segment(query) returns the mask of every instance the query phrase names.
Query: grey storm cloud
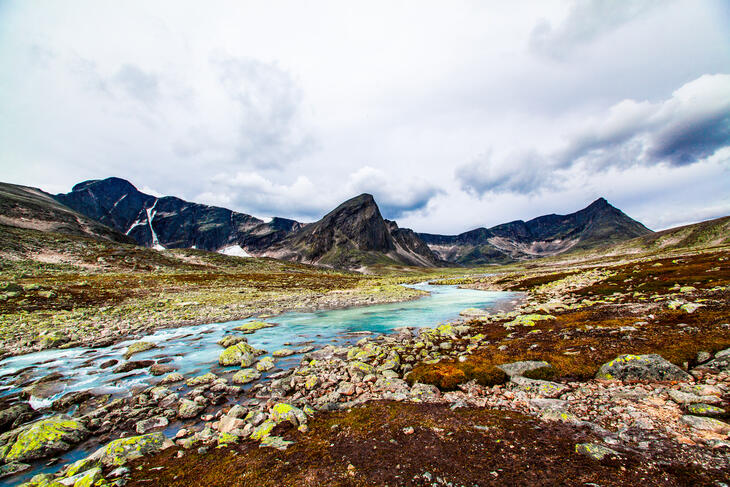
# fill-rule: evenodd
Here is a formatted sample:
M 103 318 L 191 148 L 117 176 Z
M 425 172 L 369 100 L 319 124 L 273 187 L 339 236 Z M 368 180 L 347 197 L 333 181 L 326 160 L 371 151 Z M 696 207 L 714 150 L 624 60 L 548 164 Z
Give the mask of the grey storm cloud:
M 669 1 L 653 0 L 578 0 L 573 2 L 566 18 L 558 25 L 553 25 L 546 20 L 539 21 L 532 31 L 529 42 L 530 47 L 533 52 L 558 59 L 564 58 L 574 49 L 618 28 L 627 22 L 634 20 L 640 15 L 660 5 L 668 6 Z
M 464 189 L 474 194 L 497 193 L 509 193 L 532 194 L 548 188 L 556 189 L 567 171 L 580 170 L 594 173 L 616 168 L 659 165 L 678 166 L 690 165 L 711 156 L 720 149 L 730 146 L 730 74 L 702 75 L 701 77 L 678 88 L 669 99 L 659 103 L 640 102 L 625 100 L 611 107 L 607 114 L 586 123 L 586 127 L 568 136 L 562 149 L 551 154 L 541 155 L 536 150 L 496 158 L 491 152 L 457 168 L 454 174 Z

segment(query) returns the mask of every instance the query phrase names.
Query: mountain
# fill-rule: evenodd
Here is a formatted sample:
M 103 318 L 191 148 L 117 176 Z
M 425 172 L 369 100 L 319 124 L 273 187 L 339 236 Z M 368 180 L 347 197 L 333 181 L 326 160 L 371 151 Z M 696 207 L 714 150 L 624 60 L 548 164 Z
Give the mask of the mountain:
M 123 234 L 59 203 L 49 194 L 35 188 L 4 183 L 0 183 L 0 224 L 14 227 L 89 237 L 121 243 L 134 244 L 134 239 Z
M 559 254 L 571 250 L 588 249 L 617 243 L 634 238 L 652 234 L 653 232 L 608 203 L 604 198 L 599 198 L 584 209 L 567 215 L 544 215 L 525 222 L 520 220 L 498 225 L 490 228 L 480 228 L 457 235 L 448 236 L 422 233 L 417 234 L 440 258 L 447 261 L 465 265 L 472 265 L 502 263 Z
M 355 268 L 375 264 L 401 264 L 421 266 L 439 266 L 439 259 L 412 230 L 398 228 L 396 222 L 384 220 L 372 195 L 362 194 L 343 203 L 318 221 L 304 227 L 270 248 L 264 255 L 289 260 L 339 267 Z
M 277 218 L 267 222 L 252 216 L 224 208 L 188 202 L 176 197 L 167 196 L 159 198 L 141 192 L 125 179 L 113 178 L 85 181 L 73 187 L 70 193 L 55 195 L 56 200 L 81 213 L 113 228 L 131 237 L 140 245 L 158 248 L 195 248 L 247 256 L 248 251 L 260 251 L 301 228 L 301 224 L 293 220 Z

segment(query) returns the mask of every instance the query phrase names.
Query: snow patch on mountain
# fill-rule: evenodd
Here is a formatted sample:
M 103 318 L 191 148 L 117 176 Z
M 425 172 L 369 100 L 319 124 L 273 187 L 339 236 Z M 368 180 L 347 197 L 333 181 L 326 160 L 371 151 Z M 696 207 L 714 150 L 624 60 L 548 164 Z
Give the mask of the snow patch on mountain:
M 251 255 L 244 250 L 240 245 L 234 245 L 230 246 L 224 247 L 218 250 L 219 253 L 230 256 L 243 257 L 251 257 Z

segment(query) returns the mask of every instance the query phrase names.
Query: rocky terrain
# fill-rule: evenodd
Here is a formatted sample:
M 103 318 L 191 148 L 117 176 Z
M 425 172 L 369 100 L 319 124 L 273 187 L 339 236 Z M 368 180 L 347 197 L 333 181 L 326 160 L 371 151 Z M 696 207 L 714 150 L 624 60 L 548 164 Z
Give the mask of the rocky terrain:
M 55 416 L 28 424 L 28 408 L 4 412 L 3 452 L 6 472 L 20 468 L 37 458 L 52 458 L 82 440 L 101 444 L 95 452 L 52 475 L 37 476 L 27 485 L 201 485 L 611 485 L 723 485 L 730 481 L 729 407 L 730 403 L 730 251 L 721 249 L 628 259 L 604 265 L 551 266 L 441 279 L 475 288 L 521 290 L 526 297 L 517 309 L 491 314 L 479 309 L 463 309 L 461 319 L 430 329 L 403 328 L 390 335 L 366 335 L 353 347 L 328 346 L 308 352 L 297 367 L 277 371 L 277 362 L 292 350 L 276 350 L 267 358 L 247 344 L 246 333 L 257 333 L 254 325 L 221 343 L 220 364 L 241 364 L 238 372 L 186 377 L 163 369 L 158 383 L 119 400 L 77 395 L 54 403 Z M 129 364 L 145 344 L 129 346 Z M 175 424 L 175 437 L 167 439 L 159 432 Z

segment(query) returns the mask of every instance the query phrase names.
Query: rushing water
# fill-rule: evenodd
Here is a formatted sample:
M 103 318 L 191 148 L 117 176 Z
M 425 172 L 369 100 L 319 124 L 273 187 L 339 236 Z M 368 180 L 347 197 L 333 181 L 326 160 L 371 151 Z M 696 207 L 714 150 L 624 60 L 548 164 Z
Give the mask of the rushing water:
M 430 292 L 429 296 L 413 301 L 307 313 L 291 312 L 268 319 L 279 326 L 259 330 L 247 336 L 249 344 L 270 353 L 280 348 L 295 348 L 310 345 L 317 347 L 332 343 L 339 345 L 351 344 L 360 339 L 359 332 L 386 333 L 398 327 L 430 327 L 458 318 L 458 313 L 465 308 L 497 309 L 507 306 L 518 297 L 513 293 L 495 292 L 461 289 L 456 286 L 435 286 L 424 283 L 410 287 Z M 145 387 L 161 379 L 150 375 L 146 368 L 125 373 L 115 373 L 112 367 L 101 369 L 100 364 L 113 359 L 124 362 L 123 355 L 131 339 L 105 348 L 73 348 L 64 350 L 54 349 L 0 360 L 0 398 L 15 399 L 22 388 L 37 379 L 53 372 L 59 372 L 64 378 L 50 397 L 29 399 L 35 409 L 47 407 L 56 399 L 70 392 L 88 390 L 100 394 L 128 395 L 134 389 Z M 160 330 L 141 339 L 155 343 L 157 348 L 136 354 L 130 360 L 162 360 L 187 377 L 212 372 L 219 374 L 234 371 L 235 367 L 222 368 L 217 361 L 222 348 L 216 343 L 224 336 L 234 332 L 233 328 L 249 320 L 233 321 Z M 301 361 L 301 353 L 275 361 L 278 369 L 292 367 Z M 79 454 L 72 452 L 70 458 Z M 11 480 L 17 482 L 20 476 Z

